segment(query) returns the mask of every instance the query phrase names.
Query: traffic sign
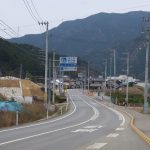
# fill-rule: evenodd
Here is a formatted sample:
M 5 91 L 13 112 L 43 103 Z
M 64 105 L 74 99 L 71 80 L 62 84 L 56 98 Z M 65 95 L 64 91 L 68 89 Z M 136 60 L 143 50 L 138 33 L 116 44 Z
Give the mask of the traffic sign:
M 77 67 L 60 67 L 60 70 L 63 71 L 77 71 Z
M 77 57 L 60 57 L 60 64 L 73 64 L 71 63 L 76 64 L 77 64 Z
M 77 71 L 77 57 L 60 57 L 60 70 L 63 71 Z

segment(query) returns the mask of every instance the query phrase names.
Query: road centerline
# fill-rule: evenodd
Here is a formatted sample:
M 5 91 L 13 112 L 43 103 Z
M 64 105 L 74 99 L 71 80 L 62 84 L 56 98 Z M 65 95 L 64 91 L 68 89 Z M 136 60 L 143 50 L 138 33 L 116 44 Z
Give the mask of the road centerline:
M 86 104 L 93 110 L 94 114 L 91 116 L 93 117 L 91 117 L 87 120 L 74 125 L 69 126 L 62 128 L 61 128 L 54 130 L 41 133 L 32 135 L 31 136 L 27 136 L 25 137 L 12 140 L 1 143 L 0 142 L 0 146 L 3 146 L 4 145 L 13 143 L 29 139 L 45 135 L 56 132 L 68 129 L 82 125 L 87 123 L 91 121 L 94 116 L 97 116 L 97 112 L 95 107 L 91 105 L 87 102 L 84 100 L 82 101 Z M 73 103 L 74 105 L 76 104 L 74 103 Z M 76 109 L 76 106 L 75 107 Z

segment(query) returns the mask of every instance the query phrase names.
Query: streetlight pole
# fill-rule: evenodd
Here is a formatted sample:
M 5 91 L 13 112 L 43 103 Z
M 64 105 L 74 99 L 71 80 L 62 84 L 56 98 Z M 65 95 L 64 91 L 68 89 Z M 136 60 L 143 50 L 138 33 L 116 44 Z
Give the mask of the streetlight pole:
M 146 41 L 146 54 L 145 69 L 145 80 L 144 95 L 144 113 L 147 114 L 148 112 L 148 106 L 149 108 L 147 99 L 148 95 L 148 67 L 149 57 L 148 59 L 149 53 L 149 48 L 150 34 L 149 36 L 150 29 L 148 29 L 150 28 L 146 29 L 147 34 Z M 144 18 L 144 20 L 142 20 L 146 23 L 149 23 L 150 22 L 150 18 Z

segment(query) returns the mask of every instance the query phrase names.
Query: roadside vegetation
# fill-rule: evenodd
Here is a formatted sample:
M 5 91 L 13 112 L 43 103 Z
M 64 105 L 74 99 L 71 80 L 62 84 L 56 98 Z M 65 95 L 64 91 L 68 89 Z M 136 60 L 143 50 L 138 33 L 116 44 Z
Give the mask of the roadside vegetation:
M 135 86 L 131 87 L 129 87 L 129 89 L 128 102 L 129 106 L 143 106 L 144 101 L 143 92 L 143 88 Z M 124 88 L 120 89 L 112 90 L 112 99 L 113 103 L 115 103 L 119 105 L 123 105 L 124 101 L 125 103 L 126 93 L 126 88 Z M 148 97 L 148 101 L 150 104 L 150 97 Z
M 46 117 L 46 109 L 45 109 L 43 104 L 36 103 L 34 104 L 24 104 L 23 106 L 24 108 L 25 109 L 20 112 L 19 113 L 18 119 L 19 117 L 18 123 L 21 124 L 30 122 L 34 121 L 39 120 Z M 16 124 L 16 112 L 12 112 L 2 111 L 0 113 L 1 118 L 0 116 L 0 127 L 5 127 L 12 126 Z M 52 114 L 56 113 L 57 109 L 53 112 L 49 112 L 49 115 L 53 115 Z
M 19 125 L 22 124 L 31 122 L 36 121 L 42 119 L 46 119 L 47 111 L 46 107 L 44 107 L 43 103 L 39 102 L 36 102 L 32 104 L 23 104 L 23 110 L 18 113 L 18 123 Z M 49 117 L 55 117 L 59 115 L 61 115 L 61 113 L 65 113 L 67 111 L 66 109 L 66 105 L 63 104 L 66 102 L 66 97 L 61 95 L 61 96 L 55 96 L 57 104 L 52 108 L 54 109 L 49 109 Z M 14 112 L 0 111 L 0 127 L 7 127 L 16 125 L 16 112 Z

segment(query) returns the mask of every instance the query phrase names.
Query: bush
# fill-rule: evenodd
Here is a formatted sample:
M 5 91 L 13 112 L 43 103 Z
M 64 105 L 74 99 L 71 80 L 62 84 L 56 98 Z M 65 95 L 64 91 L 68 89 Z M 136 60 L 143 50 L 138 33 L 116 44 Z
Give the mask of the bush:
M 0 127 L 6 127 L 10 126 L 15 125 L 15 122 L 16 118 L 15 120 L 16 116 L 16 113 L 12 112 L 4 112 L 0 111 Z
M 143 95 L 141 94 L 129 94 L 128 103 L 131 104 L 143 104 L 144 100 Z M 118 103 L 123 103 L 125 101 L 126 95 L 126 94 L 119 91 L 115 91 L 117 92 L 112 92 L 112 98 L 115 99 L 117 98 Z
M 24 105 L 24 110 L 21 112 L 19 112 L 19 124 L 27 123 L 30 122 L 34 121 L 39 120 L 46 117 L 46 109 L 42 103 L 35 103 L 33 104 L 24 104 L 23 107 Z M 1 110 L 0 115 L 0 127 L 5 127 L 12 126 L 16 124 L 16 113 L 14 112 L 2 112 Z M 57 109 L 53 112 L 49 112 L 49 116 L 54 114 L 55 112 L 56 114 Z

